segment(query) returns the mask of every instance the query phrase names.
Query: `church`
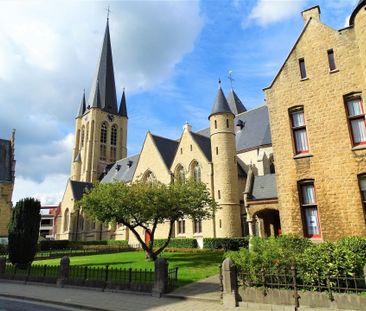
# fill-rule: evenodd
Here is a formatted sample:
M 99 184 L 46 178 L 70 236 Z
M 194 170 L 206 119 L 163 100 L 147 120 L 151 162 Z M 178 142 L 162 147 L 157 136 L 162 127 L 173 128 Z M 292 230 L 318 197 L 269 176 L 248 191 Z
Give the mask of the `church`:
M 61 212 L 57 220 L 57 239 L 84 240 L 125 239 L 133 244 L 137 241 L 122 224 L 103 224 L 87 218 L 82 209 L 75 209 L 75 203 L 94 182 L 132 182 L 138 179 L 169 183 L 189 177 L 204 182 L 220 207 L 210 220 L 198 221 L 182 219 L 175 224 L 174 237 L 195 238 L 201 246 L 203 237 L 234 237 L 250 235 L 273 236 L 292 233 L 315 240 L 334 240 L 346 235 L 366 235 L 366 124 L 362 97 L 366 92 L 366 0 L 361 0 L 352 13 L 348 27 L 337 31 L 321 22 L 319 5 L 303 11 L 304 28 L 271 84 L 264 89 L 266 102 L 254 109 L 247 110 L 234 88 L 225 95 L 219 82 L 211 111 L 207 111 L 208 127 L 194 133 L 190 124 L 184 123 L 181 136 L 173 140 L 160 135 L 164 134 L 147 132 L 139 154 L 127 155 L 128 106 L 125 94 L 117 101 L 109 25 L 107 21 L 100 59 L 88 101 L 83 94 L 75 123 L 75 142 L 72 157 L 71 172 L 61 204 Z M 167 228 L 162 223 L 156 233 L 156 238 L 167 238 Z

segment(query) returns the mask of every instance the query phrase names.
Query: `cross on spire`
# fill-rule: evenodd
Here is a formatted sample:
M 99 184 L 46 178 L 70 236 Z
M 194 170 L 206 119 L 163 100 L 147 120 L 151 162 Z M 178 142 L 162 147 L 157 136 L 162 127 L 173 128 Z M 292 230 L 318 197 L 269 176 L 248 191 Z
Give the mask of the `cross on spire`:
M 109 20 L 109 15 L 111 11 L 110 10 L 110 6 L 109 4 L 107 10 L 106 8 L 107 14 L 107 20 Z
M 231 88 L 232 90 L 233 88 L 233 81 L 235 81 L 233 77 L 232 76 L 232 70 L 229 71 L 228 79 L 230 80 Z

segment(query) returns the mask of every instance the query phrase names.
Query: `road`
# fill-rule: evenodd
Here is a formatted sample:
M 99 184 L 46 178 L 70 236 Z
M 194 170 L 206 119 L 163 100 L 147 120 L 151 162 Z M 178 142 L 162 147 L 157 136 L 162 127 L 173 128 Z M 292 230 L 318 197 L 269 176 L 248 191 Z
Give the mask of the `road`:
M 15 299 L 0 297 L 0 311 L 76 311 L 80 311 L 80 309 L 75 309 L 58 306 L 54 306 L 54 305 L 36 302 L 29 301 L 25 300 Z

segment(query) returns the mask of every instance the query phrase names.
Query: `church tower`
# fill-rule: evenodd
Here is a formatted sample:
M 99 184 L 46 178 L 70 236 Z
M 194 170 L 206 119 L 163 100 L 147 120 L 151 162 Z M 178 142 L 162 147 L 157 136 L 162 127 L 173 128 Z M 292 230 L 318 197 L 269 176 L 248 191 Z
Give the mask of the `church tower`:
M 214 197 L 219 206 L 215 216 L 216 232 L 217 237 L 230 237 L 241 236 L 241 225 L 240 210 L 238 188 L 238 177 L 236 151 L 236 146 L 234 122 L 234 114 L 231 110 L 227 101 L 221 88 L 221 82 L 219 82 L 219 89 L 209 118 L 210 124 L 210 130 L 212 159 L 214 175 Z
M 95 78 L 93 83 L 88 101 L 86 101 L 84 92 L 76 118 L 75 131 L 75 142 L 72 157 L 71 180 L 87 182 L 93 182 L 99 179 L 105 170 L 107 165 L 127 156 L 127 125 L 128 119 L 127 114 L 125 92 L 123 91 L 119 107 L 118 108 L 117 101 L 110 36 L 109 27 L 109 18 L 107 21 L 101 53 Z

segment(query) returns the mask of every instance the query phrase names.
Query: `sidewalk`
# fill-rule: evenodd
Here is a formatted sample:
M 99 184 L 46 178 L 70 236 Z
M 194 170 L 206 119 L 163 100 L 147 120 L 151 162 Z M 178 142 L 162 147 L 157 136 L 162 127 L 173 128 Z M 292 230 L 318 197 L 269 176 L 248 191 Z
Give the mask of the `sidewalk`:
M 224 310 L 223 306 L 217 301 L 207 301 L 196 299 L 182 299 L 182 292 L 180 298 L 165 297 L 159 298 L 152 297 L 148 294 L 118 292 L 103 292 L 99 290 L 74 288 L 58 288 L 52 285 L 44 285 L 24 284 L 20 282 L 6 282 L 0 281 L 0 296 L 19 298 L 51 303 L 59 305 L 74 307 L 86 310 L 101 311 L 103 310 L 108 311 L 137 311 L 141 310 L 166 311 L 170 310 L 179 311 L 213 311 Z

